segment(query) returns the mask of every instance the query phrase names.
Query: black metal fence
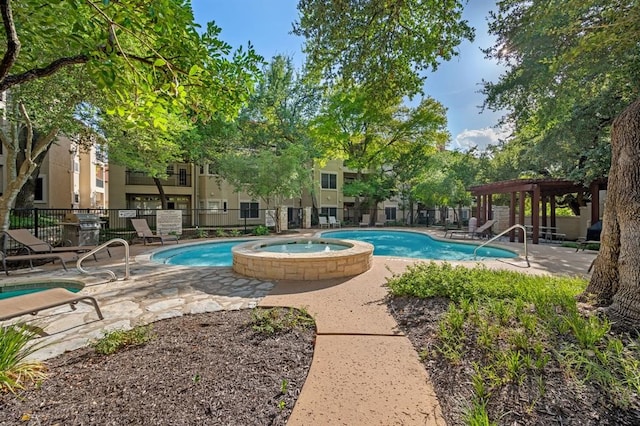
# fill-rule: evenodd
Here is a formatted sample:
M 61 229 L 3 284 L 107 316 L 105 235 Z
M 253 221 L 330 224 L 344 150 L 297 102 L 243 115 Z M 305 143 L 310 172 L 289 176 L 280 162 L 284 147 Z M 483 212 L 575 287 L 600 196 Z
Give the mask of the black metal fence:
M 95 215 L 98 219 L 100 224 L 99 242 L 104 242 L 113 238 L 134 239 L 135 233 L 130 219 L 137 218 L 146 219 L 152 229 L 156 229 L 156 210 L 142 209 L 45 209 L 36 208 L 32 209 L 11 209 L 10 224 L 10 229 L 27 229 L 36 236 L 54 245 L 63 243 L 63 227 L 69 222 L 68 215 L 78 213 L 86 213 Z M 238 209 L 187 209 L 182 211 L 183 236 L 210 236 L 236 234 L 240 235 L 252 233 L 256 226 L 267 224 L 267 209 L 242 210 Z M 287 212 L 289 229 L 301 227 L 302 209 L 289 208 Z

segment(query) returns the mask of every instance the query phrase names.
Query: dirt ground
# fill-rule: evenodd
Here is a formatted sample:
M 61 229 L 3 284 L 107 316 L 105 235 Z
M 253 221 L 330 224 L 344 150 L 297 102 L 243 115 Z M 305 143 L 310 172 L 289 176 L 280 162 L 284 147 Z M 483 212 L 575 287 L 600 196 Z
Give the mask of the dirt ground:
M 16 397 L 9 394 L 0 396 L 0 425 L 196 425 L 200 424 L 243 425 L 284 425 L 289 416 L 306 378 L 313 354 L 314 329 L 281 332 L 268 336 L 254 331 L 250 324 L 250 310 L 188 316 L 155 322 L 152 329 L 156 337 L 143 346 L 129 348 L 106 356 L 98 355 L 90 348 L 70 352 L 48 361 L 48 376 L 40 388 L 21 393 Z

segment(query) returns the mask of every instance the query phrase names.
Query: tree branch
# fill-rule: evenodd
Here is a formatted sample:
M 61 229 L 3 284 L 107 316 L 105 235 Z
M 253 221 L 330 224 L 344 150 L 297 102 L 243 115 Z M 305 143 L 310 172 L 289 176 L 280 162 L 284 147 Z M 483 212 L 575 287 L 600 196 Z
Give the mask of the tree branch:
M 89 59 L 89 55 L 78 55 L 76 56 L 61 58 L 54 61 L 45 67 L 32 69 L 17 75 L 7 76 L 0 80 L 0 92 L 4 91 L 15 85 L 21 84 L 40 78 L 46 77 L 52 75 L 61 69 L 67 66 L 86 63 Z M 5 0 L 0 0 L 1 1 L 7 1 Z
M 3 24 L 7 41 L 7 49 L 0 63 L 0 81 L 3 81 L 15 63 L 19 53 L 21 45 L 17 34 L 10 3 L 10 0 L 0 0 L 0 12 L 2 16 Z

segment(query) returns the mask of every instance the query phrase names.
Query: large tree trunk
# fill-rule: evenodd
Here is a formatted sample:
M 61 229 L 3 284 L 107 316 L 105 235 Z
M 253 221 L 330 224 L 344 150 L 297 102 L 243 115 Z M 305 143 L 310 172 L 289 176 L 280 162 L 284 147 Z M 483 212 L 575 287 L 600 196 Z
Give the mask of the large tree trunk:
M 640 99 L 632 104 L 616 118 L 613 124 L 611 136 L 612 152 L 612 162 L 609 176 L 607 202 L 603 220 L 602 242 L 600 252 L 594 265 L 594 272 L 586 292 L 596 295 L 597 301 L 609 305 L 608 313 L 616 328 L 628 330 L 640 330 L 640 107 Z

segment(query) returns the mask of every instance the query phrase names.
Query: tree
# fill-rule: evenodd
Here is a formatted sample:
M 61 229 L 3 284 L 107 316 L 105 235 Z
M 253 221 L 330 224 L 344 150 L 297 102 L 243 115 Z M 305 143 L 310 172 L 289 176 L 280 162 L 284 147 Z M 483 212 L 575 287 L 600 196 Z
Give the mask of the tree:
M 377 98 L 371 100 L 367 91 L 351 90 L 336 90 L 329 98 L 323 107 L 322 112 L 314 122 L 314 134 L 327 158 L 342 158 L 346 166 L 356 171 L 356 178 L 354 182 L 345 186 L 345 195 L 356 197 L 356 210 L 360 210 L 360 203 L 363 202 L 370 210 L 372 220 L 375 221 L 377 204 L 387 199 L 396 193 L 402 184 L 409 184 L 415 176 L 419 175 L 428 157 L 435 152 L 438 147 L 443 148 L 449 134 L 445 131 L 446 117 L 444 108 L 432 98 L 424 98 L 417 107 L 402 106 L 400 97 L 383 105 Z
M 447 60 L 458 53 L 454 49 L 464 39 L 473 39 L 473 29 L 461 18 L 463 1 L 431 2 L 416 0 L 402 1 L 398 0 L 342 1 L 300 0 L 298 6 L 301 21 L 294 25 L 294 33 L 306 38 L 305 48 L 311 72 L 322 75 L 326 81 L 336 81 L 348 88 L 356 86 L 370 94 L 372 99 L 379 99 L 383 102 L 405 96 L 412 96 L 421 92 L 424 76 L 420 74 L 429 69 L 435 70 L 441 60 Z
M 415 197 L 424 204 L 433 206 L 448 207 L 457 207 L 458 211 L 454 213 L 457 217 L 455 221 L 460 225 L 461 209 L 471 204 L 471 195 L 466 189 L 478 181 L 480 161 L 473 150 L 465 153 L 454 151 L 447 151 L 443 150 L 431 157 L 419 179 L 419 183 L 414 187 Z
M 239 191 L 244 191 L 253 197 L 262 199 L 266 206 L 275 210 L 277 218 L 280 214 L 280 208 L 285 200 L 301 196 L 304 188 L 310 188 L 312 163 L 317 156 L 316 146 L 309 134 L 309 121 L 315 116 L 319 101 L 319 90 L 305 81 L 294 69 L 290 59 L 282 56 L 277 56 L 264 68 L 263 78 L 237 120 L 237 131 L 226 152 L 218 156 L 219 172 L 221 177 L 227 180 Z M 280 231 L 276 219 L 276 232 Z
M 10 0 L 0 0 L 0 10 L 4 31 L 0 36 L 4 49 L 0 65 L 0 92 L 8 91 L 9 95 L 6 109 L 8 125 L 0 130 L 0 138 L 6 153 L 8 182 L 0 202 L 0 229 L 7 229 L 10 209 L 17 194 L 61 131 L 71 136 L 80 130 L 82 106 L 89 104 L 101 110 L 121 117 L 123 128 L 152 128 L 167 131 L 174 118 L 186 121 L 207 118 L 215 112 L 229 116 L 234 115 L 249 93 L 258 58 L 251 49 L 232 54 L 229 46 L 218 39 L 219 29 L 211 23 L 200 34 L 189 5 L 171 0 L 159 0 L 151 3 L 140 0 L 126 2 L 79 0 L 46 2 L 27 0 L 15 3 Z M 24 148 L 27 158 L 18 166 L 18 152 Z M 26 138 L 22 149 L 18 136 L 23 133 Z M 95 127 L 84 127 L 95 132 Z
M 530 170 L 546 170 L 553 175 L 574 179 L 589 184 L 593 179 L 606 175 L 610 162 L 609 130 L 611 124 L 617 115 L 636 98 L 640 85 L 640 68 L 637 64 L 637 43 L 640 27 L 638 23 L 639 7 L 635 1 L 600 0 L 536 3 L 519 0 L 508 0 L 499 3 L 499 10 L 491 15 L 490 31 L 497 36 L 497 43 L 485 51 L 488 56 L 503 62 L 508 70 L 496 83 L 484 82 L 485 106 L 493 109 L 510 111 L 504 120 L 515 126 L 515 143 L 521 145 Z
M 505 61 L 509 68 L 496 84 L 486 83 L 487 105 L 496 108 L 510 107 L 509 119 L 516 125 L 516 134 L 540 134 L 535 144 L 543 147 L 547 162 L 559 164 L 556 156 L 576 157 L 574 167 L 581 170 L 588 162 L 582 157 L 591 150 L 602 152 L 600 144 L 607 140 L 611 130 L 611 159 L 607 200 L 603 223 L 602 244 L 587 291 L 595 296 L 597 302 L 609 307 L 608 312 L 621 328 L 640 330 L 640 250 L 637 245 L 640 227 L 640 217 L 638 209 L 638 133 L 640 78 L 637 50 L 640 33 L 640 6 L 636 1 L 626 0 L 554 1 L 542 3 L 516 0 L 499 2 L 499 10 L 489 27 L 498 37 L 497 44 L 487 51 L 489 55 Z

